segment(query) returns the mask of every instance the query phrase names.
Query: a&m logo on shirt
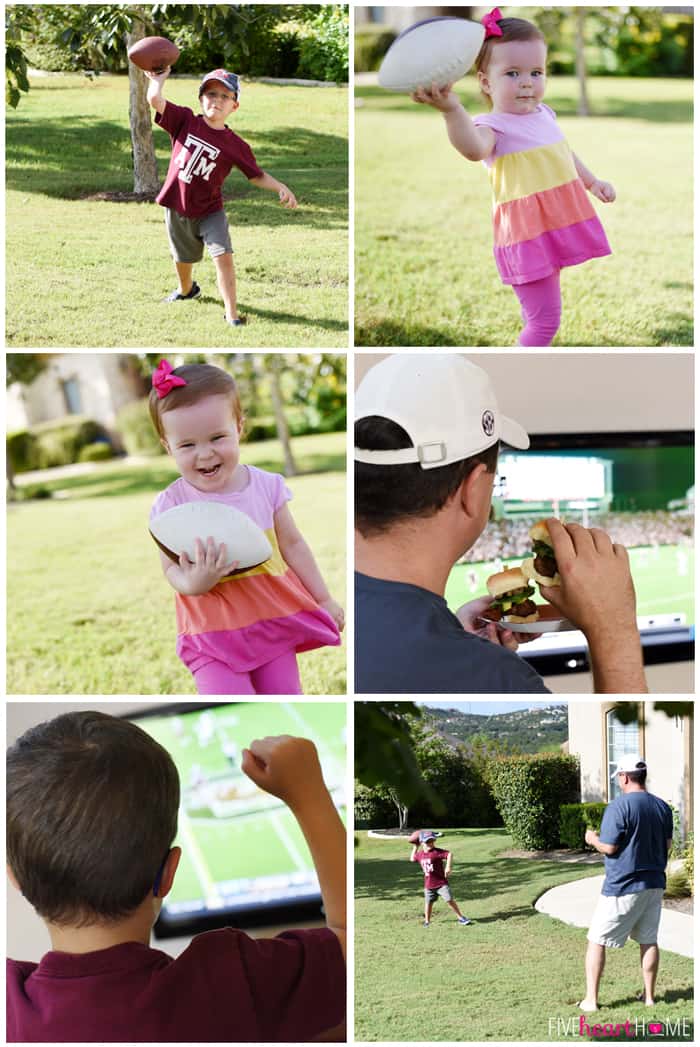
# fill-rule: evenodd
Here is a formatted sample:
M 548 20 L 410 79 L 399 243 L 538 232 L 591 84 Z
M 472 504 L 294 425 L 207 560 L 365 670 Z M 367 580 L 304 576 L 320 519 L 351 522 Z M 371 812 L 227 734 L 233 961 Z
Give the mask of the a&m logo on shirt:
M 207 182 L 216 165 L 216 160 L 220 153 L 220 149 L 188 132 L 182 149 L 177 158 L 176 162 L 181 168 L 177 178 L 187 183 L 191 183 L 194 177 L 201 177 Z

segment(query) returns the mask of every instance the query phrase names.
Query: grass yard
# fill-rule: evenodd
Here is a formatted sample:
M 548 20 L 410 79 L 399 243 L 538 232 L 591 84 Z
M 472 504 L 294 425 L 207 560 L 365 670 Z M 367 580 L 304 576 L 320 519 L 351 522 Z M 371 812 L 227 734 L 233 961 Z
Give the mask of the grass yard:
M 694 624 L 694 550 L 685 546 L 659 546 L 629 549 L 630 562 L 636 591 L 638 616 L 675 613 L 684 615 L 687 623 Z M 451 609 L 455 610 L 464 603 L 486 593 L 486 579 L 498 569 L 493 562 L 456 565 L 451 572 L 447 584 L 446 598 Z M 504 561 L 505 568 L 520 565 L 522 558 Z M 472 592 L 472 584 L 469 574 L 473 571 L 476 577 L 476 585 Z M 536 595 L 536 602 L 543 601 Z
M 160 300 L 176 286 L 160 205 L 100 199 L 100 194 L 129 193 L 133 190 L 127 77 L 104 75 L 93 81 L 73 73 L 31 77 L 31 90 L 6 117 L 6 302 L 6 338 L 8 346 L 114 347 L 348 347 L 347 126 L 348 90 L 244 83 L 241 108 L 231 121 L 232 128 L 250 143 L 261 167 L 292 187 L 300 203 L 296 212 L 281 208 L 275 194 L 254 188 L 237 169 L 227 179 L 225 205 L 231 227 L 241 312 L 249 316 L 247 329 L 226 326 L 213 263 L 206 254 L 194 274 L 203 291 L 201 300 L 167 305 Z M 196 110 L 198 81 L 187 77 L 168 80 L 165 97 Z M 170 152 L 169 135 L 153 128 L 159 171 L 164 180 Z
M 482 165 L 467 162 L 449 144 L 440 113 L 375 87 L 356 87 L 355 343 L 359 346 L 514 346 L 519 328 L 519 306 L 512 290 L 500 283 L 492 253 L 490 184 Z M 684 346 L 693 345 L 693 83 L 689 80 L 595 78 L 590 81 L 590 98 L 595 117 L 577 118 L 575 79 L 558 76 L 550 80 L 545 100 L 556 112 L 571 147 L 598 177 L 614 183 L 618 199 L 611 206 L 592 200 L 605 226 L 613 256 L 568 268 L 562 274 L 563 320 L 553 346 Z M 459 83 L 459 94 L 472 116 L 483 110 L 472 76 Z
M 75 477 L 52 480 L 42 485 L 54 491 L 54 499 L 13 504 L 8 508 L 7 691 L 11 694 L 196 694 L 192 678 L 175 653 L 174 595 L 162 575 L 158 554 L 147 529 L 149 511 L 156 494 L 178 476 L 169 458 L 158 457 L 138 465 L 117 460 Z M 293 515 L 311 547 L 332 594 L 343 604 L 345 600 L 346 562 L 346 439 L 344 433 L 299 437 L 292 442 L 300 469 L 307 474 L 290 479 Z M 303 690 L 309 694 L 344 694 L 346 689 L 345 645 L 305 653 L 299 658 Z M 282 469 L 281 446 L 274 440 L 244 446 L 243 461 L 275 472 Z
M 423 928 L 423 878 L 419 866 L 409 863 L 410 847 L 398 842 L 368 839 L 365 833 L 357 833 L 355 876 L 355 1034 L 358 1041 L 548 1041 L 579 1037 L 579 1015 L 576 1006 L 585 989 L 583 964 L 587 933 L 536 912 L 533 902 L 550 887 L 602 871 L 599 866 L 569 866 L 553 862 L 497 857 L 513 843 L 503 829 L 449 829 L 439 843 L 454 853 L 451 889 L 462 911 L 476 923 L 461 927 L 443 901 L 436 903 L 430 928 Z M 601 1010 L 590 1020 L 602 1023 L 647 1022 L 676 1023 L 685 1018 L 690 1042 L 693 1038 L 693 960 L 662 951 L 657 1002 L 652 1014 L 634 1000 L 641 985 L 636 944 L 631 943 L 609 957 L 601 985 Z M 566 1022 L 575 1018 L 575 1032 L 566 1033 Z M 633 1038 L 672 1039 L 641 1034 Z

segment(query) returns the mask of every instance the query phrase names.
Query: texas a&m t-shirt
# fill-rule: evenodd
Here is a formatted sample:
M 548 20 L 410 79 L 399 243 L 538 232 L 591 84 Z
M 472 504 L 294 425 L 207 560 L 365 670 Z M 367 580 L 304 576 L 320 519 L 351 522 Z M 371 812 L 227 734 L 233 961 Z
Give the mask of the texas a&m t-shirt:
M 448 858 L 450 851 L 434 848 L 426 852 L 421 846 L 413 856 L 413 860 L 419 862 L 423 871 L 425 879 L 424 885 L 425 889 L 436 889 L 448 883 L 444 871 L 444 861 Z
M 202 115 L 195 115 L 191 109 L 167 101 L 163 114 L 156 113 L 155 122 L 170 134 L 172 142 L 172 151 L 166 179 L 155 201 L 189 218 L 200 218 L 223 209 L 222 185 L 232 168 L 237 167 L 249 180 L 263 175 L 248 144 L 228 128 L 217 130 L 210 128 Z

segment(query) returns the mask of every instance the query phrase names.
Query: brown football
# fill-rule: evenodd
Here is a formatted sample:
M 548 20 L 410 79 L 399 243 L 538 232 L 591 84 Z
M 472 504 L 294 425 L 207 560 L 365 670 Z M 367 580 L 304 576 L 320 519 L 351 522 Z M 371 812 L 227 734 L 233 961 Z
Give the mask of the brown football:
M 148 72 L 159 73 L 163 72 L 167 66 L 172 66 L 178 58 L 180 53 L 179 48 L 168 39 L 157 36 L 149 36 L 138 41 L 128 51 L 128 56 L 131 61 L 140 68 Z

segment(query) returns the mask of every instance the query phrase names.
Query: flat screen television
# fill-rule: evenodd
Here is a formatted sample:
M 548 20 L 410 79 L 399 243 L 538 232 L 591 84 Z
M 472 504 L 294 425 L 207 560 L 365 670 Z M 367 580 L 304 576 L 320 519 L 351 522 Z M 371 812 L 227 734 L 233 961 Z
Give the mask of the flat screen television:
M 346 702 L 301 702 L 275 703 L 262 701 L 231 703 L 189 703 L 162 705 L 126 715 L 167 749 L 177 766 L 182 787 L 176 844 L 182 848 L 182 856 L 172 890 L 166 898 L 154 932 L 158 938 L 186 935 L 221 926 L 251 927 L 274 923 L 309 921 L 322 918 L 320 887 L 305 840 L 290 810 L 279 799 L 258 789 L 240 770 L 241 751 L 255 739 L 270 735 L 289 734 L 310 738 L 317 745 L 325 782 L 341 815 L 345 818 Z
M 628 549 L 637 598 L 637 614 L 646 665 L 693 659 L 694 644 L 694 442 L 692 430 L 653 432 L 584 433 L 531 435 L 531 447 L 526 453 L 502 447 L 494 490 L 492 520 L 475 545 L 453 569 L 448 580 L 447 601 L 452 609 L 486 592 L 486 579 L 490 574 L 520 563 L 531 550 L 527 532 L 533 521 L 551 515 L 604 529 Z M 589 667 L 586 641 L 581 632 L 548 633 L 520 648 L 520 654 L 545 675 L 586 671 Z

